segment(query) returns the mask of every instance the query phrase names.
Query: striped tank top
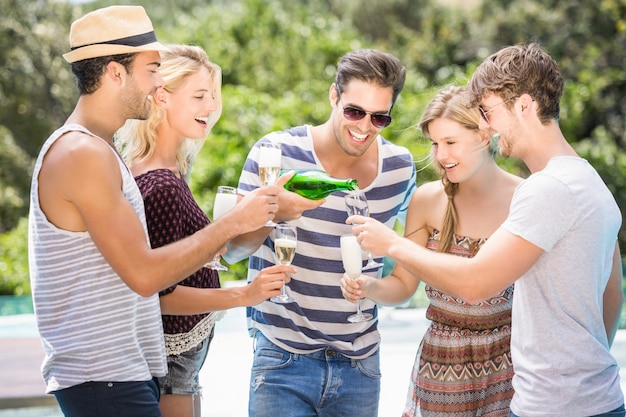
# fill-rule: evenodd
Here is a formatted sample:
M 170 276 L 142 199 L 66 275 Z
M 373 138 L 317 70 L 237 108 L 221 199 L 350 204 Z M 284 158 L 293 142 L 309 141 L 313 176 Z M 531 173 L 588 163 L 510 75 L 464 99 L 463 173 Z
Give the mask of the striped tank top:
M 117 382 L 146 381 L 166 373 L 165 353 L 158 295 L 143 297 L 132 291 L 113 270 L 101 254 L 87 231 L 76 232 L 60 229 L 48 221 L 39 204 L 38 193 L 38 178 L 44 156 L 58 138 L 70 131 L 80 131 L 93 136 L 95 140 L 102 140 L 80 125 L 66 125 L 54 132 L 45 143 L 37 159 L 33 174 L 30 201 L 29 226 L 29 265 L 35 314 L 45 353 L 42 369 L 47 393 L 91 381 L 113 381 Z M 132 175 L 123 161 L 116 154 L 123 180 L 123 192 L 146 228 L 143 200 Z

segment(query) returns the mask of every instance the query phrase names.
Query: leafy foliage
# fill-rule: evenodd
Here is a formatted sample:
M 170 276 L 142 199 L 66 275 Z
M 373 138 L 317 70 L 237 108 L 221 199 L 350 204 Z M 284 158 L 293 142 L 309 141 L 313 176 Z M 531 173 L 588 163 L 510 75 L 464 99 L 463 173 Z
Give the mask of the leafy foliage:
M 626 155 L 625 148 L 626 76 L 626 0 L 529 0 L 521 3 L 508 0 L 381 0 L 374 2 L 367 0 L 216 0 L 210 1 L 174 0 L 167 2 L 132 0 L 126 3 L 143 5 L 152 18 L 158 38 L 165 43 L 200 44 L 223 69 L 224 113 L 194 164 L 190 186 L 205 210 L 210 213 L 216 188 L 221 184 L 236 185 L 246 155 L 254 142 L 270 131 L 307 123 L 322 123 L 329 115 L 328 91 L 338 59 L 348 50 L 371 47 L 393 52 L 407 67 L 407 83 L 393 111 L 394 123 L 382 132 L 385 137 L 412 150 L 421 183 L 437 178 L 428 161 L 430 146 L 415 129 L 423 108 L 437 89 L 446 84 L 464 84 L 481 60 L 504 45 L 535 40 L 543 44 L 559 63 L 568 81 L 561 107 L 561 127 L 573 146 L 598 169 L 622 208 L 626 202 Z M 67 51 L 67 35 L 71 21 L 90 10 L 120 2 L 99 0 L 79 6 L 52 0 L 0 0 L 0 106 L 0 232 L 4 232 L 0 254 L 0 292 L 28 292 L 26 230 L 21 220 L 27 215 L 32 159 L 49 133 L 64 121 L 76 101 L 76 91 L 69 68 L 61 55 Z M 509 170 L 525 176 L 527 172 L 519 160 L 498 161 Z M 245 261 L 232 267 L 223 278 L 243 277 L 246 267 Z M 623 230 L 620 236 L 621 247 L 626 247 L 626 235 Z M 20 288 L 6 282 L 21 281 Z
M 32 170 L 32 159 L 15 142 L 9 131 L 0 125 L 0 166 L 3 167 L 0 171 L 0 184 L 5 184 L 0 190 L 0 218 L 4 220 L 0 224 L 0 233 L 5 232 L 10 228 L 18 224 L 22 212 L 27 211 L 29 200 L 30 177 Z
M 11 231 L 0 235 L 0 295 L 22 295 L 30 293 L 30 282 L 28 272 L 28 259 L 27 235 L 28 223 L 26 218 L 22 218 L 19 222 L 17 227 Z
M 74 104 L 76 93 L 71 87 L 72 75 L 62 55 L 67 49 L 67 41 L 59 43 L 59 35 L 68 33 L 69 24 L 77 17 L 75 9 L 64 3 L 51 3 L 45 0 L 33 0 L 25 2 L 17 0 L 0 0 L 0 29 L 0 107 L 0 124 L 7 129 L 26 153 L 32 156 L 36 155 L 43 136 L 62 123 Z

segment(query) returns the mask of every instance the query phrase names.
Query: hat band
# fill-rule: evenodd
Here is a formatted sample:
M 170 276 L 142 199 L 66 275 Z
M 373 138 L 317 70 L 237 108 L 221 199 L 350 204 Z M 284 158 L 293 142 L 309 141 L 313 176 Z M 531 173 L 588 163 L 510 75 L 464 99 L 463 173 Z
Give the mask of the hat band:
M 113 45 L 122 45 L 126 46 L 137 47 L 148 44 L 157 42 L 157 40 L 154 32 L 152 31 L 143 34 L 107 41 L 89 44 L 73 47 L 71 47 L 72 52 L 73 51 L 84 47 L 96 45 L 104 45 L 108 44 Z

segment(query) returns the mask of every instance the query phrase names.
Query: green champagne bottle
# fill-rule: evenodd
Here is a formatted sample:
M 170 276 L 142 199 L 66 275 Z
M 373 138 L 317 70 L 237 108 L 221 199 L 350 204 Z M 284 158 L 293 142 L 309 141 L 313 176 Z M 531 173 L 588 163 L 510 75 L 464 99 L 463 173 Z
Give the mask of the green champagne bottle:
M 297 171 L 293 176 L 284 186 L 285 189 L 296 193 L 306 198 L 313 200 L 318 200 L 326 197 L 334 192 L 344 190 L 354 190 L 358 188 L 358 184 L 357 180 L 351 178 L 345 179 L 334 178 L 325 172 L 318 170 L 305 170 L 303 171 Z

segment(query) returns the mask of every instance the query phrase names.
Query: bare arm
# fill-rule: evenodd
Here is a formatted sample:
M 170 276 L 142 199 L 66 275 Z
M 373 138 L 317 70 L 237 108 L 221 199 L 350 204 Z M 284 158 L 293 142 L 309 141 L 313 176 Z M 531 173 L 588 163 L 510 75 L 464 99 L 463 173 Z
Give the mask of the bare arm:
M 235 307 L 255 305 L 271 297 L 279 294 L 284 282 L 290 282 L 290 274 L 296 274 L 295 267 L 284 265 L 276 265 L 261 270 L 251 283 L 242 287 L 222 288 L 200 288 L 178 285 L 173 292 L 161 297 L 160 301 L 162 314 L 173 315 L 189 315 L 200 314 L 212 311 L 229 309 Z
M 465 258 L 448 254 L 435 253 L 405 238 L 400 237 L 384 225 L 374 219 L 360 216 L 349 217 L 347 222 L 357 223 L 353 228 L 353 233 L 357 235 L 363 249 L 378 255 L 389 256 L 398 262 L 404 269 L 430 285 L 442 291 L 459 297 L 472 304 L 479 302 L 496 294 L 508 287 L 532 266 L 543 252 L 540 248 L 500 227 L 494 233 L 473 258 Z
M 277 208 L 277 187 L 261 188 L 248 204 L 242 205 L 195 234 L 172 244 L 156 249 L 151 249 L 142 225 L 135 211 L 122 192 L 122 180 L 117 159 L 106 143 L 75 131 L 58 140 L 46 156 L 40 175 L 40 199 L 44 212 L 55 225 L 63 229 L 77 231 L 88 231 L 101 253 L 124 282 L 141 296 L 148 296 L 179 281 L 197 270 L 226 244 L 228 240 L 241 233 L 257 229 L 272 217 Z
M 247 258 L 257 250 L 273 229 L 272 227 L 262 227 L 255 231 L 240 235 L 231 240 L 227 245 L 228 251 L 221 256 L 229 263 L 233 264 Z
M 363 274 L 356 282 L 345 275 L 341 280 L 342 295 L 349 301 L 354 302 L 361 298 L 368 298 L 379 304 L 388 305 L 397 305 L 406 302 L 416 291 L 420 282 L 419 278 L 403 268 L 400 264 L 396 264 L 391 274 L 381 279 L 377 279 Z M 413 195 L 408 209 L 405 230 L 409 235 L 404 238 L 420 246 L 426 246 L 429 236 L 429 232 L 427 227 L 426 210 L 432 206 L 422 198 L 423 190 L 422 188 Z
M 621 311 L 624 303 L 624 297 L 622 283 L 623 278 L 622 273 L 622 264 L 620 252 L 618 243 L 616 246 L 613 259 L 613 265 L 610 277 L 603 295 L 603 315 L 605 327 L 610 348 L 612 346 L 619 324 L 619 320 L 621 315 Z
M 284 189 L 284 185 L 295 173 L 291 172 L 285 174 L 280 177 L 276 185 L 280 190 L 278 194 L 278 211 L 275 213 L 274 222 L 285 222 L 300 218 L 304 211 L 314 209 L 323 204 L 325 200 L 310 200 Z M 259 247 L 273 229 L 270 227 L 263 227 L 259 229 L 246 234 L 243 234 L 231 240 L 227 246 L 228 252 L 223 256 L 230 264 L 235 263 L 252 255 Z
M 378 304 L 387 305 L 398 305 L 403 303 L 410 299 L 417 289 L 420 282 L 416 277 L 409 273 L 400 266 L 396 265 L 391 275 L 380 279 L 365 275 L 361 275 L 355 282 L 345 273 L 340 282 L 342 293 L 345 299 L 354 303 L 358 300 L 364 298 L 369 298 Z

